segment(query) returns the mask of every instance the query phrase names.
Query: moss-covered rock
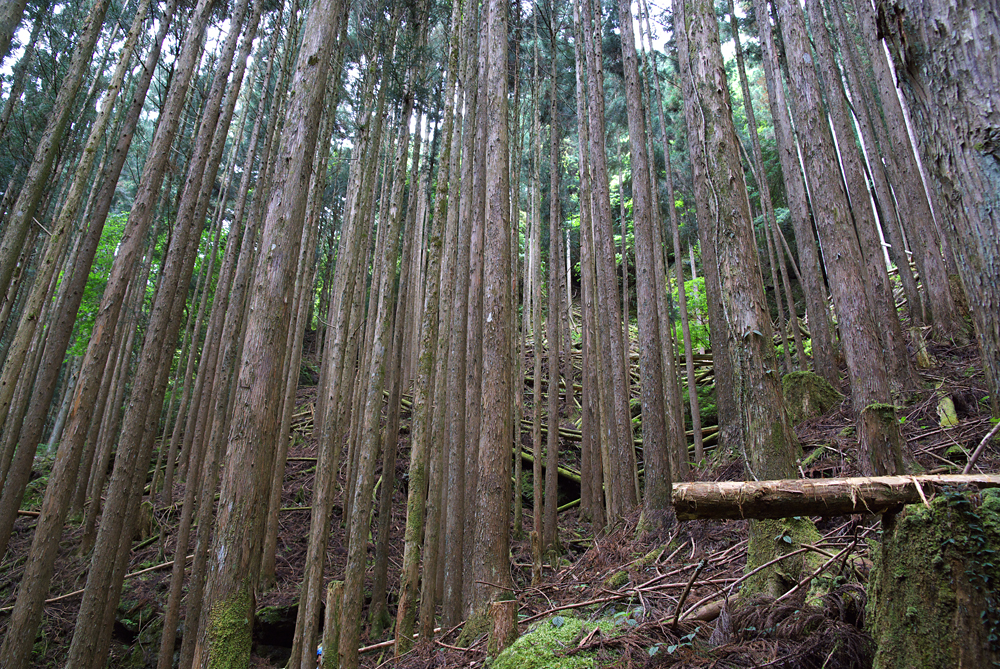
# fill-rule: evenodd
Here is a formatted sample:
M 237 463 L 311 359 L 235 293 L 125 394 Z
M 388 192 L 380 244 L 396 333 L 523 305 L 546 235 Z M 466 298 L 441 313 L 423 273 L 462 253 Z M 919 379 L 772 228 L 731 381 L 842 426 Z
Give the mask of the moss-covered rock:
M 838 404 L 843 400 L 843 395 L 838 391 L 825 379 L 813 373 L 798 371 L 785 375 L 782 379 L 784 397 L 790 421 L 794 424 L 825 413 Z
M 615 626 L 613 622 L 604 620 L 594 623 L 571 617 L 555 616 L 535 624 L 515 642 L 498 656 L 489 668 L 494 669 L 588 669 L 594 666 L 596 654 L 592 652 L 583 652 L 570 655 L 563 654 L 567 649 L 576 647 L 595 627 L 600 628 L 600 634 L 611 635 Z
M 923 505 L 906 506 L 901 513 L 884 515 L 882 544 L 876 555 L 869 593 L 869 621 L 878 648 L 874 665 L 878 669 L 901 668 L 987 667 L 1000 665 L 1000 598 L 996 586 L 1000 568 L 997 552 L 1000 548 L 1000 491 L 990 490 L 980 493 L 945 492 L 932 501 L 929 508 Z

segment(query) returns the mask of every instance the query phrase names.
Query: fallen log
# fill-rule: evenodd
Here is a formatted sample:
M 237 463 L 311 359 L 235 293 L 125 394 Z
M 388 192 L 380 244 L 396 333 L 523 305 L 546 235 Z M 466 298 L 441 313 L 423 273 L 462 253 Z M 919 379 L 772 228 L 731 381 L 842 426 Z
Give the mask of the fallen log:
M 925 475 L 818 479 L 796 479 L 748 482 L 679 483 L 673 486 L 673 503 L 678 520 L 706 519 L 779 518 L 798 516 L 831 516 L 861 513 L 876 514 L 906 504 L 925 502 L 928 496 L 943 486 L 986 488 L 1000 487 L 1000 475 Z

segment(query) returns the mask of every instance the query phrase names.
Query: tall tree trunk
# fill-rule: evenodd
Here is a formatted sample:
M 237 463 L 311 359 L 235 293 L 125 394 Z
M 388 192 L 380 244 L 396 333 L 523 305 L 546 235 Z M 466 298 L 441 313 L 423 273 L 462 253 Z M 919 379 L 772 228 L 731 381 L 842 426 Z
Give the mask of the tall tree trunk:
M 918 240 L 915 258 L 922 284 L 927 292 L 935 334 L 964 343 L 968 338 L 968 326 L 961 315 L 951 291 L 951 285 L 942 253 L 950 255 L 948 240 L 944 236 L 940 197 L 934 187 L 925 188 L 926 177 L 922 176 L 908 131 L 908 124 L 900 102 L 900 95 L 877 28 L 872 6 L 868 1 L 855 4 L 858 31 L 866 52 L 871 75 L 874 79 L 881 104 L 884 126 L 876 122 L 876 129 L 883 128 L 889 139 L 882 146 L 896 146 L 896 150 L 886 152 L 886 166 L 892 169 L 897 201 L 903 211 L 909 212 L 902 217 L 905 229 L 910 231 L 911 241 Z M 840 14 L 841 7 L 837 6 L 836 15 Z
M 652 65 L 652 77 L 655 83 L 657 102 L 656 106 L 661 130 L 661 143 L 664 152 L 665 166 L 665 180 L 674 253 L 676 277 L 678 288 L 678 301 L 685 354 L 685 371 L 689 396 L 689 406 L 692 419 L 692 428 L 695 460 L 701 462 L 704 457 L 704 449 L 701 426 L 700 406 L 694 376 L 694 367 L 687 304 L 686 291 L 684 286 L 683 263 L 681 252 L 679 229 L 677 218 L 670 151 L 670 144 L 667 137 L 666 122 L 663 106 L 663 94 L 654 59 Z M 654 53 L 652 47 L 652 34 L 648 7 L 645 0 L 641 0 L 646 27 L 647 35 L 650 41 L 650 54 Z M 679 477 L 685 474 L 683 470 L 676 473 Z M 667 369 L 672 367 L 668 360 Z M 661 338 L 666 334 L 661 331 Z
M 761 480 L 794 476 L 796 458 L 800 450 L 785 409 L 770 319 L 768 315 L 754 235 L 719 39 L 717 21 L 711 0 L 679 1 L 674 2 L 675 25 L 680 26 L 678 44 L 681 83 L 683 91 L 702 248 L 715 244 L 719 265 L 705 267 L 706 274 L 715 274 L 715 282 L 705 282 L 709 299 L 720 299 L 725 307 L 724 348 L 713 348 L 713 360 L 728 357 L 733 371 L 734 400 L 740 419 L 737 428 L 748 479 Z M 765 563 L 772 557 L 776 543 L 772 525 L 761 523 L 751 526 L 750 544 L 759 548 L 750 555 L 768 557 L 752 568 Z M 720 298 L 712 298 L 710 285 L 721 287 Z M 715 120 L 710 125 L 703 122 L 710 118 Z
M 995 53 L 1000 43 L 1000 19 L 995 12 L 982 11 L 969 2 L 916 4 L 903 0 L 879 0 L 880 33 L 885 35 L 911 115 L 921 159 L 930 176 L 930 184 L 940 206 L 938 211 L 951 242 L 965 292 L 977 305 L 971 310 L 977 339 L 981 351 L 994 416 L 1000 415 L 1000 278 L 1000 237 L 997 233 L 1000 185 L 995 138 L 997 123 L 997 91 L 1000 87 L 1000 75 L 995 66 L 983 69 L 980 65 L 985 54 Z
M 487 44 L 488 58 L 486 95 L 481 108 L 488 130 L 485 148 L 487 205 L 486 210 L 486 247 L 483 315 L 482 431 L 478 451 L 477 518 L 475 550 L 476 610 L 482 612 L 488 604 L 507 594 L 512 585 L 509 560 L 510 493 L 512 426 L 510 419 L 512 410 L 510 343 L 512 318 L 509 299 L 510 225 L 510 206 L 507 101 L 508 66 L 507 14 L 510 4 L 500 0 L 489 0 L 487 22 L 489 27 Z
M 560 134 L 558 124 L 558 77 L 556 44 L 558 33 L 558 19 L 553 15 L 550 19 L 551 38 L 550 57 L 551 61 L 550 82 L 550 129 L 549 172 L 550 176 L 549 199 L 549 229 L 547 294 L 548 308 L 546 321 L 548 346 L 548 386 L 546 463 L 543 520 L 540 536 L 542 551 L 559 550 L 557 516 L 558 498 L 559 414 L 560 364 L 560 324 L 561 288 L 559 278 L 561 235 L 561 208 L 560 199 L 561 165 Z M 566 375 L 567 398 L 572 386 L 572 379 Z M 536 384 L 540 384 L 540 379 L 536 379 Z
M 581 511 L 599 529 L 603 527 L 604 511 L 602 472 L 600 416 L 596 394 L 598 393 L 596 339 L 596 323 L 594 297 L 594 275 L 592 227 L 592 205 L 590 181 L 589 142 L 586 83 L 586 58 L 584 53 L 579 1 L 573 1 L 575 35 L 574 40 L 576 84 L 576 105 L 578 130 L 580 225 L 581 309 L 582 348 L 581 353 L 582 397 L 581 434 Z M 541 374 L 536 371 L 536 379 Z
M 757 21 L 763 57 L 763 66 L 778 150 L 792 223 L 799 253 L 803 290 L 812 343 L 812 351 L 816 372 L 835 385 L 839 380 L 832 320 L 811 218 L 803 175 L 781 79 L 777 53 L 770 21 L 762 18 Z M 766 17 L 766 5 L 754 3 L 757 16 Z
M 177 3 L 171 1 L 161 16 L 160 27 L 147 58 L 144 73 L 139 82 L 96 205 L 92 214 L 90 228 L 79 252 L 76 268 L 67 284 L 66 300 L 58 311 L 58 318 L 50 329 L 40 373 L 35 384 L 35 394 L 22 426 L 22 443 L 37 443 L 54 388 L 59 366 L 66 350 L 92 262 L 115 189 L 118 175 L 123 165 L 162 43 Z M 70 434 L 73 412 L 79 409 L 81 387 L 86 383 L 84 375 L 88 370 L 83 364 L 74 394 L 71 411 L 53 470 L 46 491 L 41 514 L 34 533 L 31 551 L 11 622 L 26 632 L 22 635 L 7 636 L 0 654 L 5 665 L 26 666 L 30 644 L 25 651 L 24 639 L 32 640 L 40 620 L 42 603 L 47 593 L 60 537 L 74 487 L 82 445 L 79 433 L 75 439 Z M 98 389 L 91 380 L 92 393 Z M 84 414 L 80 422 L 90 418 Z
M 272 462 L 278 418 L 278 402 L 269 401 L 280 384 L 281 367 L 275 363 L 275 351 L 282 351 L 284 341 L 281 334 L 287 319 L 306 206 L 306 198 L 326 87 L 336 19 L 340 14 L 338 0 L 321 0 L 312 6 L 305 26 L 277 159 L 277 166 L 261 238 L 261 253 L 255 274 L 258 278 L 249 297 L 249 314 L 229 436 L 205 600 L 209 620 L 199 628 L 194 660 L 195 666 L 213 666 L 224 659 L 249 658 L 256 582 L 258 578 L 271 479 L 269 468 L 253 465 Z
M 427 370 L 427 383 L 423 421 L 424 439 L 429 439 L 429 446 L 441 461 L 438 489 L 432 476 L 430 490 L 432 495 L 439 495 L 438 530 L 444 537 L 448 517 L 445 513 L 451 486 L 442 484 L 450 470 L 450 452 L 446 451 L 443 426 L 445 418 L 446 387 L 445 382 L 448 339 L 440 336 L 441 330 L 450 324 L 449 301 L 441 303 L 440 294 L 451 291 L 453 283 L 452 273 L 457 227 L 457 198 L 452 199 L 447 175 L 457 178 L 459 152 L 461 147 L 459 126 L 455 121 L 459 47 L 461 30 L 461 3 L 456 1 L 453 5 L 450 32 L 449 58 L 444 99 L 443 141 L 438 170 L 437 189 L 428 246 L 426 310 L 421 329 L 411 434 L 416 435 L 418 400 L 426 363 L 432 363 L 434 368 Z M 448 586 L 444 581 L 444 552 L 437 547 L 440 543 L 432 524 L 424 543 L 424 581 L 421 588 L 420 619 L 420 635 L 428 640 L 434 633 L 435 594 L 428 584 L 434 580 L 427 577 L 431 569 L 441 568 L 441 600 Z M 397 615 L 397 631 L 404 611 L 400 605 Z M 428 319 L 431 311 L 434 315 L 433 320 Z
M 369 515 L 380 436 L 379 420 L 383 401 L 383 393 L 388 363 L 396 367 L 398 360 L 392 359 L 393 311 L 396 305 L 396 269 L 400 254 L 400 230 L 403 218 L 402 203 L 409 143 L 409 125 L 414 103 L 414 81 L 420 64 L 415 62 L 410 71 L 405 89 L 399 127 L 400 131 L 395 162 L 395 180 L 392 187 L 388 215 L 380 220 L 380 229 L 385 231 L 383 252 L 380 262 L 377 312 L 368 314 L 374 334 L 363 415 L 357 447 L 357 471 L 351 512 L 347 519 L 350 529 L 341 622 L 340 653 L 341 666 L 352 668 L 357 666 L 363 596 L 364 566 L 367 553 Z M 417 41 L 421 42 L 426 18 L 419 8 L 410 18 Z M 423 481 L 410 481 L 411 487 L 424 485 Z M 397 435 L 386 434 L 383 439 L 396 439 Z
M 84 29 L 74 51 L 67 73 L 64 77 L 44 131 L 15 204 L 0 245 L 0 294 L 6 295 L 28 228 L 35 216 L 39 203 L 45 194 L 53 163 L 59 151 L 65 129 L 75 108 L 75 101 L 101 32 L 109 0 L 95 0 L 87 17 Z M 0 15 L 0 57 L 6 54 L 10 40 L 25 5 L 23 0 L 6 3 Z M 8 10 L 15 12 L 15 16 L 7 15 Z M 15 9 L 20 3 L 21 11 Z
M 769 185 L 766 180 L 758 129 L 745 67 L 742 47 L 740 41 L 738 20 L 736 16 L 733 0 L 729 0 L 730 23 L 734 40 L 737 65 L 747 122 L 747 132 L 751 140 L 752 154 L 752 173 L 757 183 L 761 206 L 765 220 L 763 227 L 774 294 L 786 373 L 791 373 L 793 370 L 786 331 L 783 307 L 781 300 L 782 291 L 778 283 L 774 245 L 769 231 L 777 226 Z M 790 321 L 796 318 L 794 308 L 790 312 Z
M 473 5 L 464 15 L 465 32 L 461 81 L 465 113 L 461 162 L 462 174 L 462 190 L 459 210 L 457 256 L 448 363 L 448 430 L 451 447 L 449 451 L 449 484 L 452 491 L 447 512 L 447 534 L 450 544 L 446 544 L 445 583 L 443 607 L 445 625 L 456 624 L 464 618 L 466 585 L 472 574 L 465 572 L 465 556 L 472 547 L 466 540 L 468 509 L 475 504 L 468 492 L 468 482 L 472 477 L 467 467 L 466 400 L 466 385 L 468 322 L 468 281 L 470 260 L 473 166 L 477 123 L 479 86 L 478 53 L 479 47 L 478 6 Z
M 588 63 L 589 123 L 592 193 L 594 205 L 595 246 L 598 281 L 598 305 L 603 371 L 608 424 L 604 431 L 608 438 L 611 469 L 606 471 L 606 492 L 609 496 L 609 522 L 613 522 L 631 511 L 638 501 L 635 485 L 635 455 L 629 411 L 628 372 L 620 355 L 622 343 L 619 325 L 620 317 L 616 306 L 619 302 L 614 272 L 614 252 L 612 239 L 610 205 L 604 137 L 604 100 L 603 71 L 600 60 L 598 43 L 600 22 L 588 0 L 583 0 L 581 13 Z
M 837 147 L 846 180 L 848 202 L 860 245 L 870 306 L 880 325 L 877 331 L 882 342 L 891 388 L 897 391 L 907 391 L 918 383 L 907 352 L 907 341 L 903 332 L 888 276 L 881 237 L 872 207 L 859 149 L 855 139 L 854 124 L 850 118 L 844 94 L 842 74 L 836 65 L 822 9 L 815 0 L 811 0 L 805 5 L 813 28 L 811 32 L 822 79 L 825 85 L 827 107 L 837 140 Z M 910 298 L 919 302 L 919 295 Z
M 659 233 L 654 223 L 654 212 L 646 138 L 645 115 L 643 110 L 630 0 L 618 0 L 618 7 L 626 90 L 633 189 L 633 210 L 635 219 L 637 311 L 639 331 L 643 449 L 645 470 L 644 513 L 646 522 L 659 525 L 670 506 L 671 482 L 670 452 L 686 451 L 683 434 L 674 420 L 667 420 L 664 396 L 659 319 L 657 307 L 657 286 L 666 279 L 656 272 L 655 253 L 662 253 Z

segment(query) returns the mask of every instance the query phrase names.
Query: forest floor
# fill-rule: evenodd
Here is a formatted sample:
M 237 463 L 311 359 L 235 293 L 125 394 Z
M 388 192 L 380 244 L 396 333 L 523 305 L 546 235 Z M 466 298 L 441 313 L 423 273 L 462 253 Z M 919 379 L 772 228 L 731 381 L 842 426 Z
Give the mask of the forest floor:
M 562 626 L 566 620 L 587 621 L 573 639 L 559 642 L 556 654 L 535 667 L 867 667 L 875 650 L 865 627 L 864 587 L 871 564 L 869 550 L 879 526 L 858 516 L 816 520 L 823 541 L 818 547 L 829 555 L 848 549 L 821 578 L 829 594 L 805 604 L 804 593 L 779 603 L 765 598 L 720 613 L 719 601 L 736 595 L 746 561 L 747 521 L 688 521 L 653 532 L 637 533 L 638 514 L 594 538 L 590 524 L 580 520 L 577 507 L 560 514 L 560 540 L 565 550 L 557 565 L 545 565 L 541 584 L 531 586 L 530 505 L 525 503 L 523 536 L 512 543 L 512 565 L 522 633 L 537 625 Z M 907 390 L 898 414 L 912 472 L 958 473 L 991 425 L 981 363 L 974 345 L 962 348 L 930 346 L 937 366 L 920 371 L 921 385 Z M 302 386 L 283 492 L 276 586 L 259 597 L 253 667 L 284 666 L 294 627 L 295 607 L 306 554 L 316 450 L 310 422 L 316 388 Z M 160 617 L 166 603 L 170 574 L 168 559 L 174 554 L 179 505 L 154 509 L 153 522 L 135 542 L 129 572 L 154 569 L 127 579 L 117 615 L 110 667 L 156 667 Z M 36 666 L 62 666 L 88 571 L 88 559 L 76 554 L 82 532 L 78 522 L 68 525 L 50 592 L 64 597 L 48 604 L 35 651 Z M 857 446 L 848 398 L 831 411 L 795 426 L 803 451 L 801 476 L 814 478 L 858 475 Z M 479 638 L 468 649 L 458 648 L 456 628 L 396 659 L 389 647 L 364 636 L 363 667 L 380 668 L 483 667 L 486 659 L 485 639 Z M 8 553 L 0 564 L 0 635 L 8 621 L 3 609 L 12 605 L 31 540 L 34 517 L 25 514 L 18 520 Z M 408 457 L 408 425 L 403 422 L 390 534 L 390 594 L 397 591 L 402 551 Z M 692 468 L 689 480 L 743 480 L 743 464 L 737 453 L 711 451 L 702 466 Z M 346 560 L 341 500 L 338 495 L 326 566 L 326 577 L 340 577 Z M 38 510 L 50 462 L 38 460 L 24 511 Z M 1000 472 L 1000 448 L 995 440 L 979 459 L 974 471 Z M 946 395 L 954 401 L 956 426 L 942 428 L 938 406 Z M 564 442 L 560 459 L 573 465 L 579 453 Z M 562 490 L 560 502 L 574 500 L 580 491 Z M 183 499 L 183 485 L 178 483 L 173 499 Z M 530 434 L 522 433 L 523 446 L 530 449 Z

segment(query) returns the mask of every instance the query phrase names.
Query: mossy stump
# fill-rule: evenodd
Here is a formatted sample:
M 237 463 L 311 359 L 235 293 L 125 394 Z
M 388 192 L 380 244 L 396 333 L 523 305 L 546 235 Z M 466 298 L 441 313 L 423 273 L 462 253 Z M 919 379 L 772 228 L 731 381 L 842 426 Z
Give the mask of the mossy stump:
M 871 632 L 877 644 L 874 666 L 878 669 L 977 667 L 1000 666 L 1000 598 L 995 585 L 1000 575 L 1000 561 L 996 558 L 1000 545 L 1000 491 L 988 490 L 981 493 L 945 492 L 932 501 L 929 507 L 922 505 L 906 506 L 899 514 L 884 514 L 881 550 L 877 552 L 869 593 Z
M 838 391 L 825 379 L 811 372 L 798 371 L 787 374 L 782 377 L 783 393 L 791 424 L 797 424 L 803 421 L 820 415 L 828 411 L 843 400 L 843 395 Z

